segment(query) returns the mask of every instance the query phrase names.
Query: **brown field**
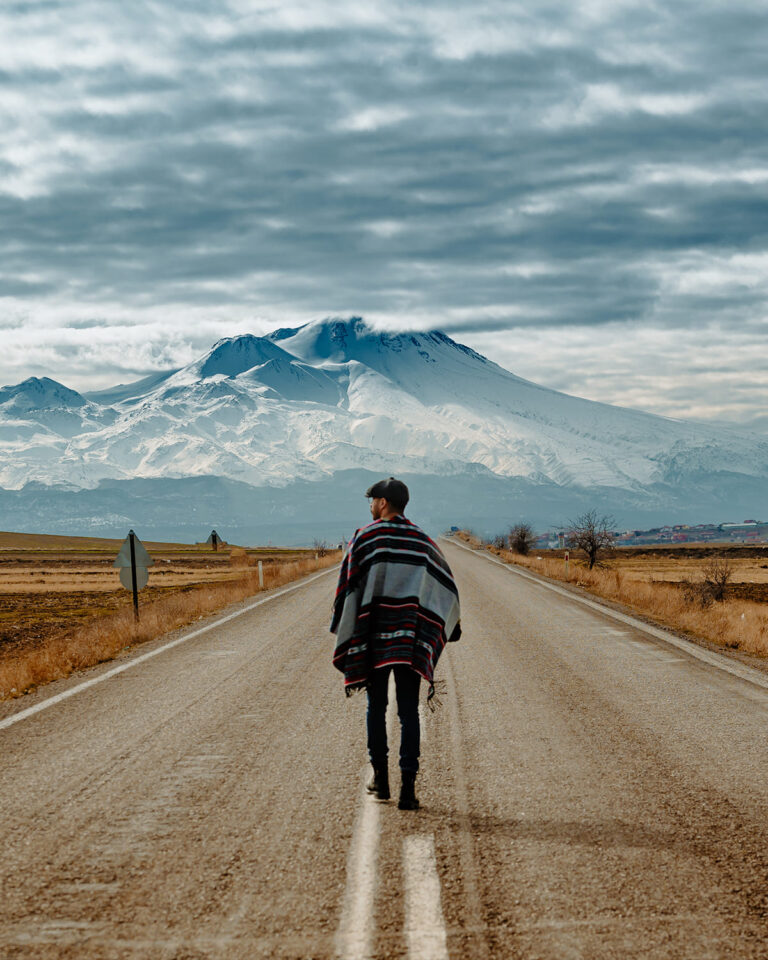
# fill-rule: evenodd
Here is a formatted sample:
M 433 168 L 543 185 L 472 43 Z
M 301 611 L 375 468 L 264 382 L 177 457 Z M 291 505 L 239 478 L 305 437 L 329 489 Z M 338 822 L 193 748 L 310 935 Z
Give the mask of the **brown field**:
M 625 579 L 638 582 L 662 582 L 683 586 L 701 579 L 705 566 L 714 559 L 727 559 L 732 568 L 731 581 L 728 590 L 730 598 L 768 602 L 768 545 L 719 545 L 708 544 L 699 546 L 624 548 L 617 548 L 606 561 L 608 568 L 619 570 Z M 563 563 L 563 552 L 555 550 L 537 551 L 533 554 Z M 579 554 L 572 554 L 572 562 L 580 563 Z
M 562 550 L 540 550 L 523 557 L 511 551 L 485 547 L 502 560 L 529 568 L 551 579 L 560 580 L 631 608 L 642 616 L 710 643 L 761 658 L 768 658 L 768 545 L 687 544 L 682 546 L 619 548 L 606 558 L 604 565 L 589 571 L 577 551 L 572 551 L 567 574 Z M 732 580 L 727 587 L 725 600 L 706 606 L 692 599 L 690 585 L 701 583 L 706 565 L 714 559 L 727 559 L 732 567 Z M 477 547 L 481 542 L 470 534 L 462 533 L 457 535 Z
M 0 532 L 0 698 L 17 695 L 39 684 L 113 656 L 128 645 L 151 638 L 259 591 L 257 561 L 262 561 L 266 589 L 339 561 L 338 550 L 316 560 L 314 549 L 254 548 L 220 545 L 216 553 L 208 545 L 143 542 L 155 562 L 149 569 L 149 584 L 139 593 L 140 623 L 134 624 L 132 594 L 122 586 L 113 561 L 124 541 Z

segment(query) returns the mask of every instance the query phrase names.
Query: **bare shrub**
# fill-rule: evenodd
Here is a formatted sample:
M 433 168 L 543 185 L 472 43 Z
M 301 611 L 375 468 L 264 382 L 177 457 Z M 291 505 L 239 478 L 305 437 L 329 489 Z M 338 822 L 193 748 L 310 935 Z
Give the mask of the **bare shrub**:
M 704 608 L 708 606 L 712 603 L 712 597 L 704 590 L 702 582 L 686 582 L 682 595 L 686 604 Z
M 507 541 L 506 537 L 502 534 L 498 534 L 493 537 L 492 541 L 492 545 L 495 549 L 500 550 L 504 550 L 507 546 Z
M 535 539 L 533 529 L 529 523 L 521 522 L 514 525 L 511 529 L 509 535 L 509 541 L 511 549 L 515 552 L 524 556 L 527 556 L 532 548 Z
M 705 565 L 703 572 L 703 581 L 714 602 L 721 602 L 725 599 L 728 585 L 733 573 L 733 567 L 730 561 L 724 558 L 714 558 Z
M 703 568 L 701 580 L 687 585 L 684 591 L 684 597 L 688 603 L 697 603 L 704 608 L 715 602 L 721 603 L 726 599 L 728 583 L 730 582 L 733 572 L 733 565 L 727 558 L 714 558 L 709 560 Z
M 475 532 L 472 528 L 466 528 L 456 532 L 456 537 L 476 548 L 482 546 L 482 540 Z
M 324 539 L 320 539 L 316 538 L 313 542 L 313 547 L 316 554 L 318 558 L 323 557 L 327 554 L 329 547 L 327 541 Z
M 613 531 L 616 522 L 613 517 L 609 515 L 600 516 L 593 510 L 585 513 L 570 522 L 567 534 L 567 543 L 570 548 L 583 550 L 585 556 L 589 571 L 596 566 L 602 565 L 606 556 L 613 547 L 615 538 Z

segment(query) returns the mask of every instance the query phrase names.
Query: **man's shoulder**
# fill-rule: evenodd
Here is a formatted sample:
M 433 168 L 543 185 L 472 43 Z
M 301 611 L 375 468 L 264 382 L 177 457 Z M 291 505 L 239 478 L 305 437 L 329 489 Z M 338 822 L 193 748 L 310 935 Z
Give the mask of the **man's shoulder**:
M 355 541 L 357 545 L 371 544 L 378 539 L 408 541 L 414 544 L 419 544 L 423 547 L 428 547 L 440 554 L 440 549 L 428 534 L 414 522 L 400 515 L 389 519 L 379 519 L 358 530 L 355 536 Z

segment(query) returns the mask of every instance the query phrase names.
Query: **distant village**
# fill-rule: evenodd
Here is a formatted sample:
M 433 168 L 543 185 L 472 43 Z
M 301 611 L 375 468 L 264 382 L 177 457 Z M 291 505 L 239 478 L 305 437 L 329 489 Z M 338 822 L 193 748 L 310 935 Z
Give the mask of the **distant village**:
M 739 523 L 703 524 L 693 525 L 681 524 L 641 530 L 617 531 L 615 537 L 615 546 L 627 546 L 696 543 L 708 542 L 757 543 L 768 542 L 768 521 L 746 520 Z M 559 531 L 549 531 L 536 538 L 536 547 L 541 548 L 556 548 L 562 545 Z

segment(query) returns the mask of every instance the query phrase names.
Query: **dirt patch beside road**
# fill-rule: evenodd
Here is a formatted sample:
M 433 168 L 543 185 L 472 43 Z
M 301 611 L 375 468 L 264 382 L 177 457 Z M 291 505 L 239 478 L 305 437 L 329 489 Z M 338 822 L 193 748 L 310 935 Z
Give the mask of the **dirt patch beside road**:
M 0 698 L 19 694 L 35 686 L 112 657 L 125 647 L 155 637 L 261 590 L 257 562 L 262 561 L 265 590 L 335 563 L 341 558 L 337 550 L 317 559 L 313 548 L 231 548 L 227 545 L 215 552 L 204 545 L 144 543 L 156 564 L 149 568 L 149 584 L 140 592 L 141 623 L 134 623 L 132 594 L 119 584 L 119 571 L 112 565 L 122 542 L 89 538 L 48 537 L 25 534 L 0 534 Z

